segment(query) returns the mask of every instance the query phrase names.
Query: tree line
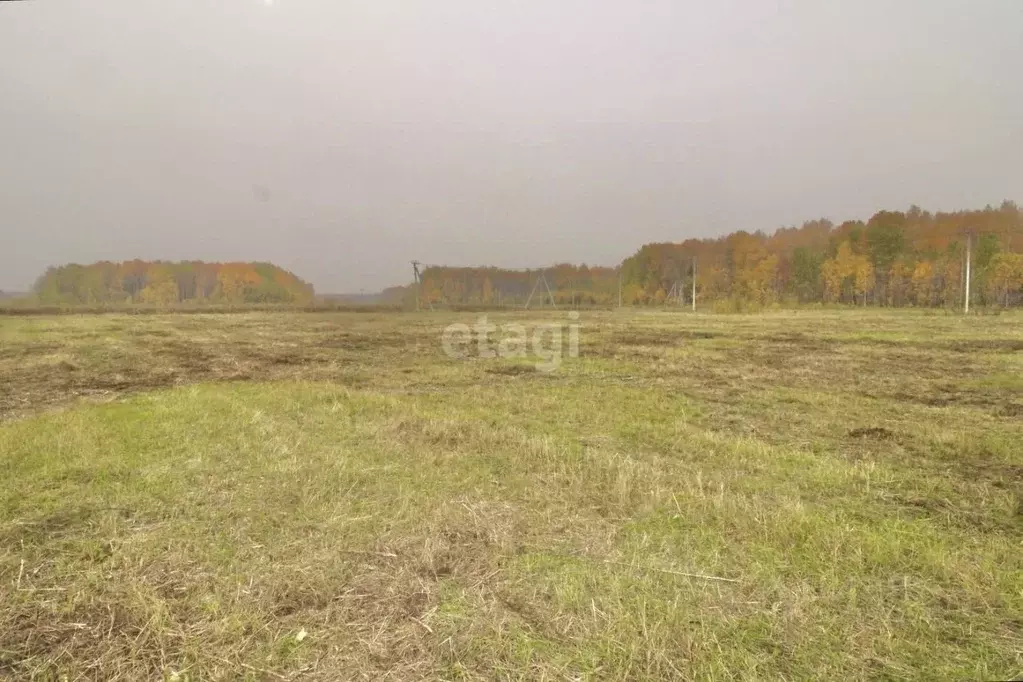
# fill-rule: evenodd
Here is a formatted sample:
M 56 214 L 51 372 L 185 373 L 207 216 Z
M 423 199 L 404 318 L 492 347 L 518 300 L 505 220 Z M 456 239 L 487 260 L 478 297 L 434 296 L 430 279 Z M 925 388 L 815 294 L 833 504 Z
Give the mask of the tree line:
M 187 302 L 202 302 L 236 304 L 277 303 L 308 303 L 314 299 L 313 287 L 292 273 L 270 263 L 224 263 L 193 261 L 174 262 L 133 260 L 122 262 L 101 262 L 88 265 L 71 264 L 49 268 L 36 282 L 34 291 L 40 303 L 61 305 L 138 303 L 156 305 L 169 305 Z
M 543 271 L 557 304 L 613 305 L 620 299 L 624 305 L 690 304 L 694 277 L 698 304 L 742 310 L 782 303 L 838 303 L 862 305 L 933 307 L 963 304 L 967 238 L 972 242 L 972 303 L 983 305 L 1013 306 L 1023 304 L 1023 213 L 1016 204 L 1010 201 L 980 210 L 932 213 L 913 206 L 907 212 L 880 210 L 867 221 L 851 220 L 837 224 L 822 218 L 770 233 L 738 231 L 719 238 L 646 244 L 616 267 L 559 264 L 544 270 L 518 271 L 495 268 L 425 267 L 418 293 L 422 305 L 521 305 L 527 300 Z M 409 305 L 416 295 L 416 285 L 385 290 L 384 299 Z M 542 282 L 535 294 L 537 304 L 546 292 Z
M 556 304 L 577 305 L 604 305 L 616 300 L 618 283 L 617 268 L 585 265 L 559 264 L 542 270 L 511 270 L 494 267 L 466 267 L 426 266 L 421 273 L 421 285 L 418 292 L 420 305 L 503 306 L 520 306 L 529 300 L 531 293 L 537 305 L 549 304 L 552 295 Z M 382 299 L 392 303 L 414 304 L 417 293 L 415 285 L 404 287 L 393 287 L 384 291 Z M 542 273 L 546 281 L 546 286 L 538 279 Z
M 907 212 L 881 210 L 866 221 L 851 220 L 836 224 L 822 218 L 770 233 L 739 231 L 717 238 L 646 244 L 616 267 L 560 264 L 541 270 L 511 270 L 494 267 L 428 266 L 422 270 L 420 284 L 393 287 L 381 293 L 379 302 L 413 307 L 417 298 L 421 306 L 522 306 L 532 295 L 536 306 L 552 300 L 564 306 L 649 305 L 689 305 L 694 284 L 699 305 L 741 311 L 778 304 L 817 303 L 920 307 L 959 306 L 963 304 L 967 238 L 972 246 L 971 303 L 1009 307 L 1023 304 L 1023 211 L 1010 200 L 1000 206 L 980 210 L 932 213 L 913 206 Z M 314 297 L 313 287 L 290 272 L 269 263 L 210 263 L 199 261 L 172 262 L 135 260 L 118 263 L 72 264 L 48 269 L 36 282 L 35 293 L 40 303 L 62 305 L 124 303 L 163 305 L 197 301 L 217 303 L 311 303 Z

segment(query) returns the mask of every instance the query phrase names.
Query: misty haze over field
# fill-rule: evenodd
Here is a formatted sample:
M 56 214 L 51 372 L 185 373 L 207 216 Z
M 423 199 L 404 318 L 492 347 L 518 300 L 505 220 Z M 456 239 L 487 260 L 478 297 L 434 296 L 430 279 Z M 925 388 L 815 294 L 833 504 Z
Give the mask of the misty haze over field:
M 561 261 L 613 265 L 645 243 L 776 227 L 813 218 L 866 218 L 880 208 L 973 209 L 1023 195 L 1023 1 L 822 2 L 534 1 L 495 3 L 466 0 L 431 2 L 307 0 L 34 0 L 0 5 L 0 290 L 26 289 L 49 264 L 137 258 L 271 261 L 310 280 L 320 292 L 369 290 L 410 281 L 409 259 L 452 265 L 538 266 Z

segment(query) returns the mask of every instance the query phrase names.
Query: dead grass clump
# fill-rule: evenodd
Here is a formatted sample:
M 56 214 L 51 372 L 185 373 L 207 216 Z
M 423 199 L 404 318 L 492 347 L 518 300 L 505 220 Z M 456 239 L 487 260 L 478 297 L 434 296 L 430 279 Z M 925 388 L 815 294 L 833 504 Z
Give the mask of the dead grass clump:
M 530 365 L 514 364 L 516 365 L 505 365 L 494 367 L 487 367 L 484 371 L 489 374 L 512 377 L 525 375 L 534 374 L 538 371 L 534 366 Z
M 848 436 L 851 438 L 880 440 L 892 440 L 896 435 L 890 430 L 884 427 L 861 427 L 853 429 L 848 432 Z

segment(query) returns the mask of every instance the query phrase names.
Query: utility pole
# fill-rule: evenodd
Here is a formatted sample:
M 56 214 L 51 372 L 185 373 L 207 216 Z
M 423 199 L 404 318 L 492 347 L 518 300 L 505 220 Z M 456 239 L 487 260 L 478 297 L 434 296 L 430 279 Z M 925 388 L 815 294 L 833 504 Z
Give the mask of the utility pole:
M 967 240 L 966 253 L 965 278 L 964 315 L 969 313 L 970 298 L 972 242 L 972 231 L 967 231 L 966 236 Z
M 696 257 L 694 255 L 693 260 L 693 270 L 692 293 L 692 311 L 696 313 L 696 303 L 697 261 Z
M 421 290 L 419 268 L 420 262 L 414 259 L 411 263 L 414 271 L 415 293 L 415 307 L 416 311 L 420 311 L 420 288 Z

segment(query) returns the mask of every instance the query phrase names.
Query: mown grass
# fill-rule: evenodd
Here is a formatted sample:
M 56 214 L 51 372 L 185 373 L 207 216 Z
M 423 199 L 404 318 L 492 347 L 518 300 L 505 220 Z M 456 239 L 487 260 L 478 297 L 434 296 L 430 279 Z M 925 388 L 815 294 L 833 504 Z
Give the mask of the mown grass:
M 1023 672 L 1023 477 L 1022 318 L 1010 315 L 967 319 L 884 310 L 725 316 L 654 313 L 583 313 L 580 356 L 545 374 L 523 360 L 449 359 L 441 352 L 440 330 L 451 321 L 474 323 L 477 314 L 270 314 L 8 318 L 0 327 L 0 678 L 72 679 L 764 679 L 878 678 L 1007 679 Z M 556 321 L 564 314 L 501 313 L 491 321 Z

